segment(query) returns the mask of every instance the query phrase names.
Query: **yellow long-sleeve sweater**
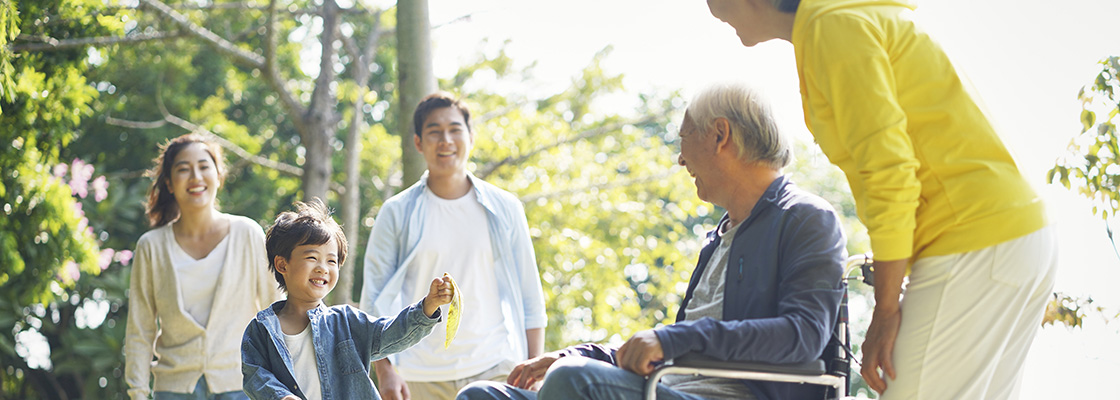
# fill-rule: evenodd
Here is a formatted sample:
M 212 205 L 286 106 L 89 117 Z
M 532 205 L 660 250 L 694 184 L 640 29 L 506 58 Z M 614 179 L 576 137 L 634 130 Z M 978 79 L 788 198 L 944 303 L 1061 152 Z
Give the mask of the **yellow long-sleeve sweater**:
M 825 155 L 845 172 L 857 204 L 858 215 L 868 229 L 876 259 L 891 260 L 952 254 L 977 250 L 1031 233 L 1047 225 L 1042 202 L 1023 177 L 980 105 L 976 95 L 937 43 L 912 20 L 914 6 L 895 0 L 803 0 L 796 14 L 792 38 L 800 80 L 806 122 Z

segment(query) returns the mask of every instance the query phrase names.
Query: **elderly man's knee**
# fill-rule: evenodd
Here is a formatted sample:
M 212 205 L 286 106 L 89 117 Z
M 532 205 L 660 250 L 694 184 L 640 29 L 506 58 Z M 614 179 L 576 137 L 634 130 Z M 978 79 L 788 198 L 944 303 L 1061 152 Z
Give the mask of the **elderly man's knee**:
M 574 380 L 581 380 L 589 374 L 594 374 L 593 369 L 589 362 L 589 359 L 582 357 L 565 357 L 560 359 L 553 363 L 550 367 L 546 375 L 546 381 L 555 380 L 557 381 L 570 382 Z
M 501 387 L 502 383 L 487 381 L 476 381 L 462 388 L 456 396 L 456 400 L 484 400 L 510 398 L 507 396 L 500 396 L 503 392 Z

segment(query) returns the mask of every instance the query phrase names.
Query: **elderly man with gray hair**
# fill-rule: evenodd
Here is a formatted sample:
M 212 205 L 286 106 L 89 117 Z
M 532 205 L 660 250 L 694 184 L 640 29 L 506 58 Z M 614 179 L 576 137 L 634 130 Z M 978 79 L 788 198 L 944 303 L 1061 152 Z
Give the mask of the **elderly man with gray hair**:
M 792 158 L 787 137 L 780 133 L 766 102 L 752 89 L 743 85 L 717 85 L 702 92 L 690 103 L 680 128 L 680 153 L 678 161 L 694 178 L 699 198 L 727 210 L 713 231 L 708 233 L 675 323 L 637 333 L 618 349 L 595 344 L 577 345 L 522 362 L 511 372 L 506 385 L 480 382 L 462 389 L 457 399 L 616 399 L 639 398 L 646 378 L 659 363 L 691 352 L 722 360 L 775 363 L 803 363 L 819 358 L 829 339 L 843 292 L 840 283 L 846 243 L 838 217 L 827 201 L 797 188 L 781 171 Z M 686 376 L 665 378 L 657 389 L 659 399 L 773 399 L 822 398 L 823 390 L 807 385 Z

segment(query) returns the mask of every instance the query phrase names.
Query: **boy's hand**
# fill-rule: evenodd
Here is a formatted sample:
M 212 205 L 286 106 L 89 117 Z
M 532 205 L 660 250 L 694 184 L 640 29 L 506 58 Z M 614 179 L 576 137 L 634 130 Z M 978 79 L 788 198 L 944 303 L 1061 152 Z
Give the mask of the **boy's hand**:
M 430 285 L 429 293 L 423 301 L 423 310 L 426 316 L 432 317 L 440 305 L 449 304 L 455 294 L 451 282 L 451 278 L 446 275 L 441 277 L 433 279 Z

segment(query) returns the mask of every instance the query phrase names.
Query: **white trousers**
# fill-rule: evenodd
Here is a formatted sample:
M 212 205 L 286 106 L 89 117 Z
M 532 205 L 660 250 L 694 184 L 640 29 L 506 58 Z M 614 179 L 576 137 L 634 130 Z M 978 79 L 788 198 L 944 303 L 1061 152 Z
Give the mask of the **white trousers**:
M 1057 249 L 1053 227 L 1046 227 L 1026 236 L 976 251 L 951 255 L 922 258 L 915 262 L 901 304 L 902 320 L 892 359 L 898 379 L 887 381 L 888 387 L 881 398 L 889 400 L 906 399 L 938 400 L 959 399 L 1015 399 L 1019 397 L 1024 360 L 1041 323 L 1046 302 L 1051 295 L 1057 268 Z

